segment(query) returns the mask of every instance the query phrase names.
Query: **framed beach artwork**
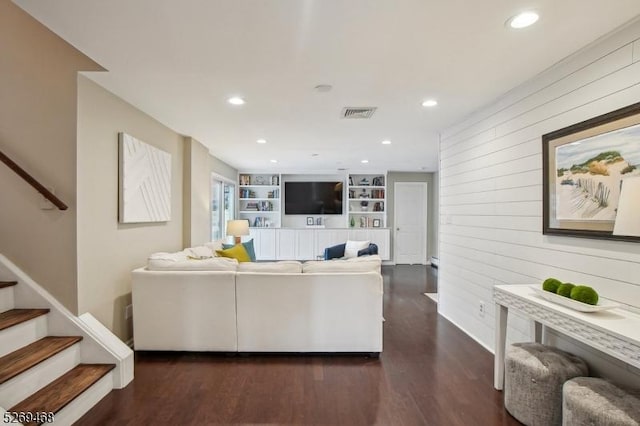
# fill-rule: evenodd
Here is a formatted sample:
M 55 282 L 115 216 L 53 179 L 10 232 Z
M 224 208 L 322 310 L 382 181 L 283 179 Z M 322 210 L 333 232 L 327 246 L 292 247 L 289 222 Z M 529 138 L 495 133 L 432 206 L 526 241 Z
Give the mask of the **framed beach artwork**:
M 543 150 L 543 234 L 633 241 L 640 241 L 640 103 L 638 103 L 553 132 L 542 136 Z

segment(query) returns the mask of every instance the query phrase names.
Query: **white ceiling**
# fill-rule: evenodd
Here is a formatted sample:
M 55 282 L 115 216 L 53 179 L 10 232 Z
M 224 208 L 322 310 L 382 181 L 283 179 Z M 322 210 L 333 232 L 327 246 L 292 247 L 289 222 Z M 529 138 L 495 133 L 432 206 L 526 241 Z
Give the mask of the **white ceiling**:
M 226 0 L 14 0 L 20 6 L 73 45 L 110 71 L 90 74 L 90 78 L 181 134 L 192 136 L 209 147 L 213 155 L 242 170 L 333 170 L 340 168 L 382 170 L 437 170 L 438 130 L 457 121 L 565 57 L 639 15 L 639 0 Z M 539 11 L 541 18 L 535 26 L 518 31 L 505 28 L 507 18 L 529 7 Z M 370 120 L 345 120 L 338 117 L 343 106 L 378 106 L 377 111 Z M 242 95 L 248 103 L 240 108 L 225 103 L 230 95 Z M 431 109 L 421 107 L 422 99 L 436 97 L 441 105 Z M 331 84 L 334 89 L 326 94 L 313 91 L 317 84 Z M 269 141 L 264 146 L 254 142 L 261 137 Z M 381 145 L 382 139 L 391 139 L 393 145 Z M 359 161 L 369 159 L 366 166 Z

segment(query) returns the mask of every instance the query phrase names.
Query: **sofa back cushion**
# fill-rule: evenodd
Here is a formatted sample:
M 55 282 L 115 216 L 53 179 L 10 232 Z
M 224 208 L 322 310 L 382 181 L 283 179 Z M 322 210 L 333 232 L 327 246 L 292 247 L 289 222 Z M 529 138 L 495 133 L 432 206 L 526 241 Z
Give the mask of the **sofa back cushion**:
M 270 262 L 256 263 L 252 262 L 248 263 L 239 263 L 237 271 L 240 272 L 274 273 L 302 273 L 302 264 L 297 261 L 279 261 L 277 262 Z
M 185 251 L 174 253 L 157 253 L 153 254 L 148 258 L 147 269 L 154 271 L 236 271 L 238 263 L 235 259 L 216 257 L 201 259 L 192 259 L 186 250 Z
M 376 272 L 380 273 L 381 269 L 381 259 L 379 255 L 374 255 L 370 256 L 364 256 L 348 259 L 337 259 L 326 261 L 308 261 L 303 264 L 303 273 L 345 272 Z

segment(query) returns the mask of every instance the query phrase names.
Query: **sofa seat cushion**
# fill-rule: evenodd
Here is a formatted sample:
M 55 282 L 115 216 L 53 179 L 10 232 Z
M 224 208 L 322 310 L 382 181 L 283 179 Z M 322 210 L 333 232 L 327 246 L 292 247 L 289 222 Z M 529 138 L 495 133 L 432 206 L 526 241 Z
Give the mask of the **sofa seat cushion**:
M 201 259 L 196 259 L 190 258 L 191 251 L 187 250 L 175 253 L 157 253 L 153 254 L 148 258 L 147 269 L 154 271 L 236 271 L 238 263 L 235 259 L 216 257 Z
M 302 273 L 302 263 L 295 261 L 279 261 L 277 262 L 265 262 L 257 263 L 251 262 L 239 263 L 237 271 L 240 272 L 274 273 Z
M 372 255 L 346 259 L 336 259 L 325 261 L 308 261 L 303 264 L 303 273 L 314 273 L 337 272 L 376 272 L 380 273 L 381 269 L 381 259 L 379 255 Z

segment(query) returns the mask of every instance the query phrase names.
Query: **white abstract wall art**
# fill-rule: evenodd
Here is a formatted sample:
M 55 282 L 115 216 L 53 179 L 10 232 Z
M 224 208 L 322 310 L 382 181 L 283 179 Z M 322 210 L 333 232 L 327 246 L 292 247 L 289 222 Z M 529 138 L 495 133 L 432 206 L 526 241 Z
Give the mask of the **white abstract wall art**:
M 119 223 L 165 222 L 170 220 L 171 214 L 171 155 L 168 153 L 139 140 L 125 133 L 119 133 Z

